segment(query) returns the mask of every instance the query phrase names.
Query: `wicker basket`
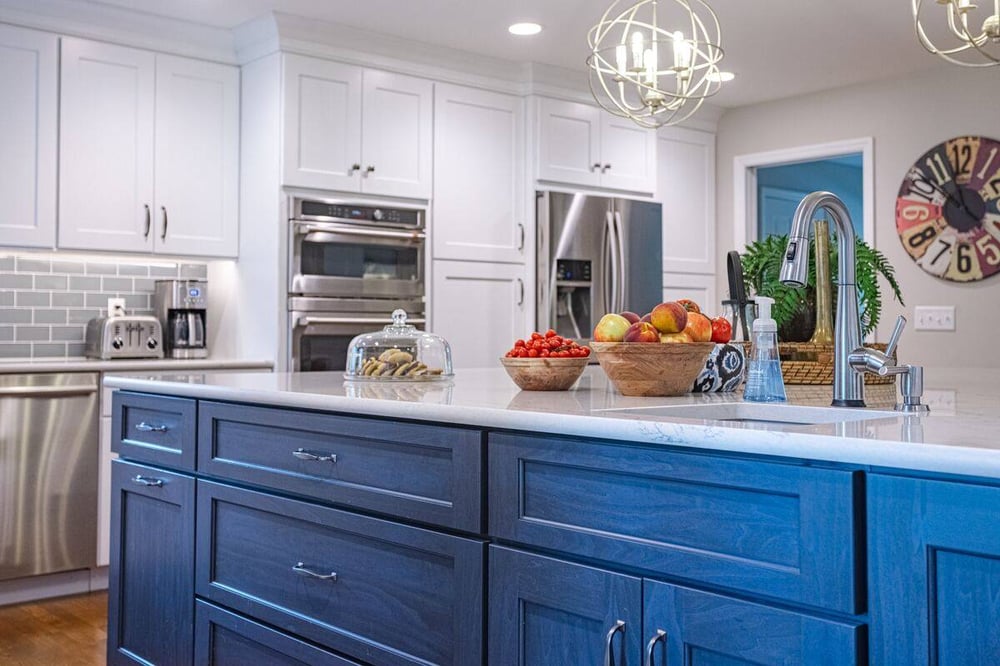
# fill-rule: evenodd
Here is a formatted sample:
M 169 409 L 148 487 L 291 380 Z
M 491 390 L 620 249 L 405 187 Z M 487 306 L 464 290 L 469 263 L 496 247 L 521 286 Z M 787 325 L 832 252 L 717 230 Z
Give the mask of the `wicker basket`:
M 822 345 L 805 342 L 779 342 L 779 352 L 784 383 L 791 385 L 833 385 L 834 345 Z M 867 385 L 888 385 L 895 383 L 895 374 L 882 377 L 865 372 L 864 380 Z M 864 346 L 884 352 L 888 346 L 881 343 L 871 343 Z M 742 342 L 748 359 L 750 355 L 750 342 Z

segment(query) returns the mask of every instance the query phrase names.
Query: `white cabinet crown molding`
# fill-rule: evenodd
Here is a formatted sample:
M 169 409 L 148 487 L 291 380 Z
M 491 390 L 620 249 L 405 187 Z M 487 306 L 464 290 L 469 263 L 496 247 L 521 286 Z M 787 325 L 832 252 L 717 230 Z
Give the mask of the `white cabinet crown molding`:
M 3 0 L 0 10 L 0 22 L 38 29 L 69 36 L 79 37 L 229 64 L 237 64 L 233 34 L 230 30 L 171 18 L 147 12 L 136 11 L 107 3 L 80 2 L 76 0 Z

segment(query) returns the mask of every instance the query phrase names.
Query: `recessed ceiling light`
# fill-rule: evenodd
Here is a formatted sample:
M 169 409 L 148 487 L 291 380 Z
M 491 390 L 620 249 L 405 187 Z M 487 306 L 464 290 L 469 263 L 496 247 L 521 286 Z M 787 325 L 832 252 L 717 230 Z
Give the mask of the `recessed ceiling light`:
M 508 30 L 511 34 L 521 36 L 528 36 L 537 34 L 541 32 L 542 26 L 536 23 L 530 22 L 523 22 L 519 23 L 515 23 L 509 26 Z
M 725 71 L 719 71 L 719 72 L 708 74 L 707 79 L 711 82 L 723 83 L 731 81 L 735 78 L 735 74 L 733 72 Z

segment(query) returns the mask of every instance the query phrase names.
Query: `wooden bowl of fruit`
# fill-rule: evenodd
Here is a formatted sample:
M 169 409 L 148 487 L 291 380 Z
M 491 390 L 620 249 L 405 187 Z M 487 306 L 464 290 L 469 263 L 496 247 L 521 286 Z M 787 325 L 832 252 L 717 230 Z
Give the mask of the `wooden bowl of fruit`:
M 622 395 L 643 397 L 656 396 L 677 396 L 689 393 L 715 346 L 713 335 L 713 321 L 696 309 L 697 305 L 690 301 L 660 303 L 642 319 L 632 313 L 606 314 L 597 324 L 591 346 L 603 370 Z
M 550 329 L 544 334 L 536 332 L 524 340 L 517 340 L 514 345 L 500 360 L 507 373 L 518 387 L 527 391 L 550 391 L 567 390 L 572 387 L 582 374 L 589 360 L 590 348 L 578 345 L 575 341 L 562 338 Z

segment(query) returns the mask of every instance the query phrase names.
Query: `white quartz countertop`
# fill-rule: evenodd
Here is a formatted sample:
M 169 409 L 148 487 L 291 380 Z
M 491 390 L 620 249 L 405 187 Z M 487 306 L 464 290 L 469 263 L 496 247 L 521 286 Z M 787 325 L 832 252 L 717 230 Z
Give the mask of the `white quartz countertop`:
M 270 370 L 274 365 L 272 361 L 256 359 L 248 360 L 217 358 L 193 359 L 125 359 L 105 360 L 77 357 L 79 358 L 47 358 L 6 360 L 0 361 L 0 374 L 52 373 L 69 372 L 126 372 L 207 370 L 251 370 L 255 369 Z
M 873 411 L 870 419 L 812 425 L 711 420 L 654 415 L 641 411 L 605 411 L 626 408 L 742 402 L 741 393 L 689 395 L 675 398 L 627 398 L 616 392 L 598 366 L 589 366 L 573 390 L 560 392 L 521 392 L 500 369 L 460 370 L 452 380 L 416 383 L 347 382 L 341 373 L 202 373 L 152 378 L 107 376 L 105 386 L 136 391 L 336 412 L 647 443 L 976 476 L 1000 479 L 1000 389 L 993 374 L 981 370 L 925 369 L 925 402 L 931 405 L 932 413 L 918 417 L 885 412 L 896 400 L 895 386 L 867 386 L 867 401 Z M 831 387 L 788 386 L 790 404 L 829 406 Z

